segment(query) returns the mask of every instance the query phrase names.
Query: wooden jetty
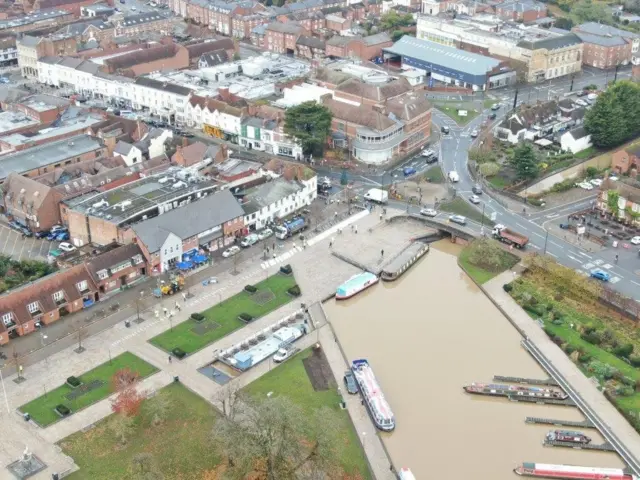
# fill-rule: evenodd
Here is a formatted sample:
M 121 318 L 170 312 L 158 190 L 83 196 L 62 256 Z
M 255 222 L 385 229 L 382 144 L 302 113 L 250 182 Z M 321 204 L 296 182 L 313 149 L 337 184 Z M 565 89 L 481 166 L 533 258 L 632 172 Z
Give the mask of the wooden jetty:
M 495 375 L 493 378 L 495 382 L 510 383 L 527 384 L 531 385 L 550 386 L 558 386 L 558 384 L 555 380 L 551 379 L 533 379 L 518 377 L 507 376 L 503 376 Z
M 535 424 L 548 425 L 568 427 L 581 428 L 597 428 L 589 421 L 577 421 L 563 420 L 551 419 L 535 417 L 526 417 L 525 422 L 531 424 Z
M 536 397 L 532 397 L 513 395 L 509 395 L 508 397 L 510 401 L 544 404 L 556 405 L 567 406 L 576 406 L 573 400 L 569 398 L 563 399 L 557 399 Z
M 590 444 L 577 444 L 569 442 L 554 441 L 546 440 L 542 443 L 546 446 L 562 447 L 578 449 L 591 450 L 607 451 L 614 452 L 616 451 L 614 447 L 607 443 L 602 444 L 598 445 Z
M 429 251 L 429 244 L 421 242 L 413 242 L 385 266 L 380 273 L 380 278 L 385 281 L 392 281 L 397 279 L 423 256 Z

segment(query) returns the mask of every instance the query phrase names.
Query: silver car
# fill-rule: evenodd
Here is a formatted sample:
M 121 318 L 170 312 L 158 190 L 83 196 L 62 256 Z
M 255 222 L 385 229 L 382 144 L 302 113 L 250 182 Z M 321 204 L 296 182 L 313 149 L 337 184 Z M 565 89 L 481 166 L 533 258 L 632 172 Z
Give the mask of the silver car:
M 449 218 L 450 221 L 461 225 L 466 225 L 466 219 L 464 216 L 458 215 L 451 215 Z
M 480 199 L 477 195 L 474 194 L 469 197 L 469 201 L 474 204 L 476 205 L 480 204 L 481 200 Z
M 436 217 L 438 214 L 436 210 L 431 208 L 424 208 L 420 210 L 420 214 L 424 216 L 431 217 Z

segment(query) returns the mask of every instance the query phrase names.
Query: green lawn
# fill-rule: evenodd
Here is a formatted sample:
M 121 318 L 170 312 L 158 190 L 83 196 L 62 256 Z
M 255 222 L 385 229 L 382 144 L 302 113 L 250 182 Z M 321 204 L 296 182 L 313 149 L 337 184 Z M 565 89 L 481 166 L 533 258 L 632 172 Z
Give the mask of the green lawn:
M 86 386 L 93 381 L 102 381 L 103 384 L 72 400 L 67 399 L 66 395 L 75 390 L 65 384 L 54 389 L 24 405 L 18 408 L 21 412 L 30 414 L 33 420 L 43 427 L 50 425 L 59 420 L 60 416 L 54 411 L 55 407 L 61 404 L 66 406 L 74 412 L 106 398 L 112 393 L 111 378 L 117 371 L 126 368 L 138 373 L 140 377 L 146 377 L 158 371 L 155 367 L 130 352 L 126 352 L 78 377 Z
M 339 409 L 340 396 L 335 388 L 323 391 L 315 391 L 309 379 L 302 361 L 312 354 L 312 349 L 307 349 L 248 385 L 245 389 L 249 394 L 258 398 L 265 398 L 270 391 L 275 395 L 283 394 L 305 411 L 310 412 L 324 406 L 335 409 L 342 419 L 341 426 L 341 434 L 344 438 L 344 446 L 341 450 L 340 461 L 345 472 L 353 477 L 358 474 L 365 479 L 371 479 L 365 456 L 356 432 L 353 427 L 347 411 Z
M 478 116 L 478 113 L 474 109 L 473 103 L 468 105 L 457 102 L 434 102 L 435 107 L 453 119 L 457 124 L 461 126 L 465 125 Z M 465 117 L 459 115 L 458 110 L 467 110 L 467 116 Z
M 286 291 L 296 283 L 294 277 L 277 274 L 255 285 L 258 289 L 257 296 L 260 292 L 271 291 L 273 296 L 270 300 L 263 304 L 256 303 L 250 294 L 243 291 L 201 313 L 207 318 L 199 324 L 190 319 L 184 322 L 174 326 L 172 330 L 168 330 L 150 340 L 151 344 L 168 352 L 178 347 L 188 354 L 199 350 L 245 325 L 238 317 L 242 313 L 248 313 L 255 319 L 268 314 L 294 299 Z M 193 331 L 194 327 L 201 325 L 215 325 L 219 325 L 202 333 Z
M 470 276 L 479 284 L 483 284 L 488 281 L 495 277 L 498 273 L 494 273 L 484 269 L 476 266 L 469 261 L 470 251 L 464 248 L 459 255 L 459 261 L 460 263 L 468 274 Z
M 491 239 L 478 239 L 465 247 L 460 253 L 458 258 L 460 264 L 465 270 L 477 283 L 482 284 L 490 280 L 499 274 L 511 268 L 518 263 L 519 258 L 506 250 L 503 245 L 496 241 Z M 473 258 L 485 258 L 488 257 L 499 259 L 499 266 L 493 269 L 487 269 L 482 266 L 474 264 L 471 260 Z M 475 257 L 471 255 L 479 248 L 483 250 L 477 250 Z
M 489 183 L 496 188 L 501 190 L 508 186 L 510 186 L 510 184 L 509 180 L 503 177 L 498 174 L 499 175 L 494 175 L 488 178 Z
M 206 401 L 178 383 L 173 383 L 157 392 L 170 401 L 170 407 L 164 422 L 156 426 L 152 424 L 148 406 L 149 401 L 145 401 L 126 445 L 121 447 L 110 428 L 116 416 L 112 415 L 101 421 L 91 430 L 84 432 L 77 432 L 58 443 L 66 454 L 73 458 L 80 470 L 66 477 L 71 480 L 98 480 L 129 479 L 133 478 L 131 467 L 133 456 L 143 452 L 152 454 L 158 470 L 163 474 L 165 479 L 196 480 L 219 478 L 214 471 L 219 462 L 219 457 L 211 447 L 210 433 L 217 417 L 215 409 Z
M 437 164 L 430 167 L 424 172 L 424 177 L 428 182 L 440 184 L 445 183 L 445 178 L 440 165 Z
M 461 215 L 480 224 L 482 223 L 483 214 L 477 210 L 460 197 L 457 197 L 451 201 L 441 204 L 439 208 L 443 211 Z M 486 227 L 495 225 L 485 214 L 484 219 L 484 224 Z

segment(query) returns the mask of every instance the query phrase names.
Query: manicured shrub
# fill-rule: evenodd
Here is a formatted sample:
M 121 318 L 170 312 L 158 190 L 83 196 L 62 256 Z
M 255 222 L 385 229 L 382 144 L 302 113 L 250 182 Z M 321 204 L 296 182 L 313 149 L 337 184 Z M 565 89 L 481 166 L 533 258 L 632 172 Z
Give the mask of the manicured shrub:
M 279 270 L 281 274 L 290 275 L 292 274 L 292 268 L 290 264 L 286 264 L 288 265 L 281 266 Z
M 56 406 L 55 409 L 59 415 L 64 416 L 70 415 L 71 411 L 69 408 L 62 404 L 60 404 Z
M 202 313 L 194 312 L 196 313 L 192 313 L 190 317 L 194 320 L 198 322 L 202 321 L 206 318 L 205 317 Z
M 301 295 L 301 291 L 299 286 L 297 285 L 293 285 L 295 286 L 290 287 L 287 291 L 288 294 L 294 297 L 297 297 Z
M 628 358 L 633 352 L 634 347 L 633 344 L 627 343 L 628 344 L 623 344 L 618 346 L 613 349 L 613 353 L 617 356 L 624 358 Z
M 81 385 L 82 384 L 81 380 L 74 376 L 71 376 L 67 378 L 66 382 L 70 387 L 75 388 Z
M 244 288 L 244 290 L 248 293 L 252 294 L 257 292 L 258 288 L 252 285 L 246 285 Z
M 238 317 L 240 320 L 246 323 L 249 323 L 253 318 L 250 314 L 246 313 L 241 313 Z
M 600 334 L 596 331 L 591 331 L 593 332 L 586 333 L 582 333 L 581 336 L 582 339 L 594 345 L 599 345 L 601 342 L 601 338 Z
M 182 348 L 177 347 L 173 349 L 171 353 L 177 358 L 180 359 L 184 358 L 186 356 L 186 352 L 181 349 Z
M 640 368 L 640 354 L 633 354 L 629 356 L 629 360 L 630 362 L 633 367 Z
M 589 363 L 592 359 L 592 355 L 588 353 L 584 352 L 586 353 L 581 353 L 579 357 L 579 362 L 585 364 Z
M 630 396 L 634 394 L 635 393 L 633 388 L 628 386 L 618 386 L 615 390 L 616 395 L 621 396 Z
M 512 291 L 513 290 L 513 286 L 510 284 L 512 283 L 508 283 L 503 285 L 503 290 L 508 293 Z
M 563 345 L 563 349 L 567 355 L 571 355 L 575 350 L 575 347 L 568 343 Z

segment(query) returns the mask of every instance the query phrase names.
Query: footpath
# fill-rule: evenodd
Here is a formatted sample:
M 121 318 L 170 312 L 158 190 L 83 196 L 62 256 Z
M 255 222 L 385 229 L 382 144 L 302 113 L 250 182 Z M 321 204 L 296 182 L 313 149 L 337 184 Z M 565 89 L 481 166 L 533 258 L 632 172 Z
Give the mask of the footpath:
M 640 455 L 640 436 L 625 419 L 597 388 L 595 384 L 585 376 L 557 345 L 552 342 L 540 326 L 532 320 L 510 295 L 503 290 L 503 285 L 510 282 L 514 279 L 512 271 L 506 271 L 483 285 L 483 290 L 510 321 L 516 326 L 529 342 L 536 346 L 538 350 L 582 398 L 591 411 L 595 413 L 608 429 L 625 445 L 627 449 L 638 462 Z
M 378 216 L 361 211 L 339 224 L 309 240 L 307 249 L 291 246 L 278 257 L 275 265 L 239 265 L 237 275 L 230 272 L 220 273 L 218 284 L 206 286 L 195 284 L 191 287 L 192 298 L 183 303 L 181 296 L 158 300 L 152 309 L 141 313 L 142 323 L 134 323 L 135 315 L 130 317 L 131 329 L 121 322 L 83 341 L 85 352 L 75 353 L 76 343 L 25 369 L 25 381 L 16 385 L 14 375 L 3 379 L 4 402 L 0 401 L 1 420 L 0 425 L 0 460 L 5 466 L 19 458 L 26 446 L 49 467 L 31 478 L 50 479 L 52 474 L 77 470 L 72 459 L 63 454 L 55 443 L 73 433 L 90 427 L 111 413 L 110 399 L 102 400 L 44 429 L 24 420 L 17 410 L 19 406 L 64 383 L 67 377 L 81 374 L 126 351 L 133 353 L 161 370 L 141 382 L 141 390 L 151 393 L 169 384 L 177 376 L 180 382 L 219 408 L 222 387 L 196 370 L 211 362 L 218 351 L 227 349 L 299 310 L 301 303 L 311 305 L 329 296 L 339 282 L 357 272 L 355 268 L 330 256 L 329 240 L 335 238 L 338 227 L 343 229 L 356 221 L 362 232 L 381 224 Z M 171 328 L 169 320 L 153 314 L 155 310 L 174 309 L 176 300 L 180 302 L 181 310 L 172 322 L 173 326 L 188 319 L 191 313 L 201 311 L 239 292 L 246 284 L 255 283 L 276 272 L 283 260 L 291 264 L 303 294 L 300 298 L 234 332 L 180 361 L 174 359 L 170 364 L 167 353 L 149 344 L 147 340 Z M 373 470 L 375 478 L 382 480 L 394 478 L 383 445 L 364 407 L 353 399 L 345 399 L 353 422 Z M 297 342 L 301 350 L 320 340 L 335 376 L 340 385 L 346 365 L 328 323 L 319 322 L 317 332 L 312 332 Z M 271 362 L 265 361 L 232 380 L 240 388 L 274 368 Z M 342 244 L 358 248 L 345 232 L 334 244 L 334 248 Z

